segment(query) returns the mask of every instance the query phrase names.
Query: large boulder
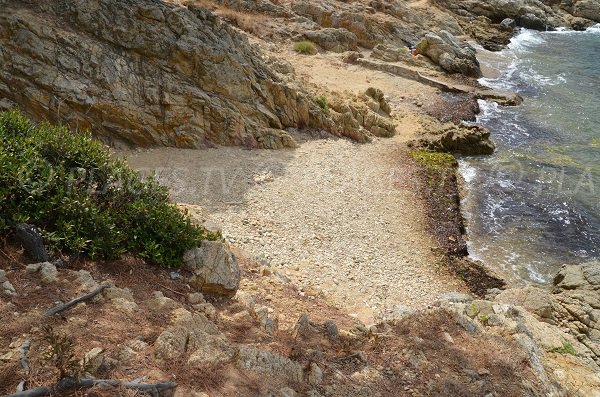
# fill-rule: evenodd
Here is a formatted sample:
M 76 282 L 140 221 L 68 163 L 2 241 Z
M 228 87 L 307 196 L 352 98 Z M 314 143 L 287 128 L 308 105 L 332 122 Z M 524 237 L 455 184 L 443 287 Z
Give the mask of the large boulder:
M 474 48 L 468 44 L 464 43 L 459 43 L 452 34 L 446 31 L 441 31 L 438 33 L 429 33 L 418 43 L 417 48 L 418 52 L 428 57 L 435 63 L 448 72 L 453 73 L 460 73 L 467 76 L 474 77 L 479 77 L 482 75 L 479 63 L 476 57 L 476 52 Z
M 192 276 L 189 280 L 189 284 L 197 290 L 203 293 L 231 296 L 235 295 L 240 283 L 241 277 L 240 269 L 237 260 L 227 245 L 220 241 L 202 241 L 200 247 L 187 251 L 184 255 L 184 267 L 192 272 Z
M 412 147 L 425 149 L 438 152 L 447 152 L 465 155 L 488 155 L 493 153 L 495 149 L 495 144 L 490 140 L 490 131 L 481 126 L 473 125 L 446 123 L 438 130 L 429 131 L 417 139 L 409 143 Z

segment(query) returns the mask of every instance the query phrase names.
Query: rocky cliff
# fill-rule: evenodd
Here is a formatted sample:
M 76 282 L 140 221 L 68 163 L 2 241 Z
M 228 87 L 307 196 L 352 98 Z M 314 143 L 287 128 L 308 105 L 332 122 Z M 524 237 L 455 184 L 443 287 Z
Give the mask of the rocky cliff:
M 66 0 L 49 2 L 23 1 L 2 1 L 0 15 L 0 96 L 14 102 L 38 119 L 50 118 L 63 120 L 73 127 L 89 129 L 111 141 L 120 141 L 143 146 L 158 144 L 182 147 L 197 147 L 219 144 L 272 148 L 292 145 L 291 138 L 281 131 L 283 127 L 309 124 L 309 100 L 288 87 L 272 72 L 247 40 L 205 9 L 192 6 L 181 7 L 150 0 L 104 0 L 86 1 Z
M 59 119 L 74 128 L 89 129 L 109 142 L 147 146 L 156 144 L 181 147 L 204 147 L 218 144 L 265 148 L 293 147 L 294 141 L 283 128 L 313 126 L 344 134 L 332 115 L 325 115 L 308 94 L 286 82 L 268 66 L 260 52 L 241 34 L 207 10 L 193 5 L 177 6 L 154 0 L 106 0 L 84 1 L 68 0 L 45 3 L 7 0 L 1 2 L 0 21 L 0 94 L 4 108 L 16 104 L 37 119 Z M 357 123 L 362 135 L 362 123 Z

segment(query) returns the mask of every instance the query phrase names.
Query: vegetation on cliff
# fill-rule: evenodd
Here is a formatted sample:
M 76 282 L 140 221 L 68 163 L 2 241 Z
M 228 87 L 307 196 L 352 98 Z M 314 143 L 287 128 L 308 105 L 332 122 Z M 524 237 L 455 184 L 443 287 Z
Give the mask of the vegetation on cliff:
M 109 150 L 87 133 L 73 133 L 66 128 L 45 123 L 35 124 L 16 112 L 2 112 L 0 116 L 0 233 L 6 235 L 19 223 L 29 223 L 37 226 L 51 249 L 110 259 L 116 258 L 126 252 L 138 254 L 152 262 L 167 266 L 178 266 L 185 251 L 197 245 L 203 239 L 216 239 L 216 235 L 210 235 L 196 226 L 169 201 L 168 191 L 150 178 L 144 179 L 121 160 L 112 159 Z

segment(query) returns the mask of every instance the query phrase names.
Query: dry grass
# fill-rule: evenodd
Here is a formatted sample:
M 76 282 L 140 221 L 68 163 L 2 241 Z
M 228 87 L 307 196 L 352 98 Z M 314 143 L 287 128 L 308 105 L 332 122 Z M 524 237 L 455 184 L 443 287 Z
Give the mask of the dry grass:
M 270 31 L 268 30 L 269 18 L 263 15 L 254 13 L 244 13 L 227 8 L 221 7 L 215 11 L 216 14 L 232 25 L 237 27 L 247 33 L 265 39 L 270 37 Z

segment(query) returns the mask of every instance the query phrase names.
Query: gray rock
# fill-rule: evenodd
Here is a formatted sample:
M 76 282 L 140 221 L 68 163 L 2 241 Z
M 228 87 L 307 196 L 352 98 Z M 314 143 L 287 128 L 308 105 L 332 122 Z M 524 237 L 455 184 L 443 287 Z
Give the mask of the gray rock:
M 14 287 L 10 282 L 10 281 L 7 280 L 1 283 L 1 292 L 5 295 L 9 296 L 13 296 L 16 295 L 16 291 Z
M 245 345 L 240 347 L 237 360 L 237 366 L 243 370 L 248 370 L 273 377 L 285 379 L 292 382 L 303 382 L 303 373 L 302 366 L 298 363 L 275 353 L 264 351 L 250 345 Z
M 384 321 L 390 321 L 399 320 L 406 317 L 411 315 L 417 312 L 414 308 L 408 306 L 402 305 L 396 305 L 390 309 L 386 310 L 383 315 Z
M 483 127 L 476 125 L 472 125 L 462 124 L 458 125 L 451 123 L 447 123 L 441 130 L 437 131 L 433 130 L 429 131 L 419 138 L 409 143 L 415 147 L 425 148 L 432 151 L 447 152 L 465 155 L 487 155 L 492 154 L 495 150 L 495 145 L 490 138 L 490 131 Z
M 585 18 L 592 20 L 596 22 L 600 22 L 600 3 L 596 0 L 580 0 L 576 1 L 573 7 L 572 12 L 574 16 Z
M 474 298 L 470 295 L 456 292 L 450 292 L 445 294 L 439 299 L 450 303 L 467 303 L 472 302 Z
M 482 75 L 479 63 L 476 57 L 476 53 L 474 48 L 468 44 L 464 43 L 462 44 L 457 41 L 453 35 L 443 30 L 438 33 L 427 33 L 423 39 L 418 43 L 417 48 L 418 52 L 428 57 L 445 70 L 451 73 L 460 73 L 467 76 L 474 77 L 479 77 Z
M 192 313 L 182 308 L 173 311 L 171 325 L 161 333 L 154 343 L 154 352 L 156 357 L 160 359 L 168 359 L 176 357 L 185 352 L 193 352 L 205 348 L 203 344 L 209 339 L 209 336 L 217 336 L 220 334 L 218 328 L 202 314 L 196 313 Z
M 203 366 L 208 364 L 213 365 L 219 364 L 228 361 L 236 354 L 236 350 L 227 340 L 227 339 L 221 336 L 207 334 L 202 341 L 197 347 L 195 351 L 192 352 L 188 360 L 188 364 L 193 365 Z
M 553 280 L 552 301 L 553 317 L 556 322 L 565 326 L 570 332 L 574 336 L 589 349 L 593 352 L 596 362 L 600 364 L 600 261 L 594 261 L 578 265 L 564 265 L 559 271 Z
M 528 311 L 535 314 L 542 319 L 552 320 L 553 314 L 552 298 L 549 292 L 540 288 L 530 286 L 522 288 L 516 288 L 508 289 L 499 293 L 494 300 L 501 303 L 524 307 Z
M 0 283 L 3 283 L 8 280 L 6 276 L 6 272 L 5 271 L 0 269 Z
M 200 247 L 191 250 L 185 253 L 183 260 L 185 268 L 191 271 L 193 275 L 189 280 L 189 284 L 198 291 L 205 293 L 223 295 L 230 297 L 234 295 L 239 287 L 241 276 L 240 269 L 237 260 L 229 248 L 223 243 L 219 241 L 202 241 Z
M 307 339 L 314 335 L 315 331 L 313 327 L 310 322 L 309 317 L 306 313 L 300 314 L 300 316 L 292 332 L 292 336 L 295 338 L 300 338 Z
M 515 20 L 510 18 L 506 18 L 502 20 L 500 24 L 505 27 L 508 28 L 514 29 L 517 25 Z
M 363 54 L 357 51 L 350 51 L 345 53 L 342 57 L 342 61 L 345 63 L 353 64 L 357 62 L 358 60 L 359 59 L 364 57 Z
M 203 294 L 201 293 L 195 292 L 197 293 L 192 293 L 188 294 L 188 302 L 193 305 L 196 304 L 204 303 L 205 302 Z
M 271 335 L 274 335 L 278 330 L 279 319 L 273 312 L 273 310 L 267 307 L 263 306 L 264 307 L 259 307 L 255 309 L 255 315 L 260 325 L 261 329 L 262 329 Z
M 309 384 L 313 386 L 317 386 L 323 382 L 323 372 L 319 366 L 315 363 L 311 363 L 308 371 L 307 378 Z
M 54 283 L 58 281 L 58 272 L 56 268 L 53 264 L 48 263 L 44 263 L 46 264 L 43 264 L 39 272 L 40 273 L 41 281 L 43 284 L 47 284 Z
M 97 372 L 104 362 L 105 357 L 104 354 L 104 349 L 96 347 L 92 349 L 85 353 L 84 357 L 84 361 L 86 365 L 87 372 L 93 375 Z

